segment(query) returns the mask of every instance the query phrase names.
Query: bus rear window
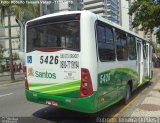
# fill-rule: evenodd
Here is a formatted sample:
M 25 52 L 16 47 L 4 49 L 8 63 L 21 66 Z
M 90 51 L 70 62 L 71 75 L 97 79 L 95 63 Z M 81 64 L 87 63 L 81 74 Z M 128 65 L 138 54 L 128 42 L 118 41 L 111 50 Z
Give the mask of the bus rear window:
M 55 48 L 59 48 L 71 50 L 80 51 L 80 26 L 79 21 L 73 21 L 71 22 L 65 22 L 49 24 L 34 26 L 28 28 L 27 31 L 27 52 L 29 52 L 40 49 Z

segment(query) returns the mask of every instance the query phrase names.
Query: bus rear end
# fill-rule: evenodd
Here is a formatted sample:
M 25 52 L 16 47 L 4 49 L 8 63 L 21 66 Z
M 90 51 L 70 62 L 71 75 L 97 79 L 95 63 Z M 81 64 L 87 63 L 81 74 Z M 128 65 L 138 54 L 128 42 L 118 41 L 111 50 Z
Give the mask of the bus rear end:
M 90 72 L 88 68 L 83 68 L 82 62 L 81 49 L 81 36 L 80 32 L 81 24 L 80 25 L 81 13 L 73 13 L 75 14 L 60 15 L 37 19 L 31 21 L 26 24 L 26 72 L 25 74 L 26 78 L 25 82 L 26 92 L 26 96 L 28 100 L 34 102 L 68 109 L 83 112 L 95 112 L 96 108 L 95 104 L 91 103 L 91 100 L 95 100 L 95 96 L 92 83 Z

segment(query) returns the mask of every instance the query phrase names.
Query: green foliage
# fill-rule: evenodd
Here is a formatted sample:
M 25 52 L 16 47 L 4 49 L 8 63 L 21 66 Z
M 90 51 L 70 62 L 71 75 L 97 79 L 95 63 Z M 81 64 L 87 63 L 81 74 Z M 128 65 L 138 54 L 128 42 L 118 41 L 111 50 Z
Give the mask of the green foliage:
M 26 18 L 31 19 L 37 17 L 39 15 L 39 11 L 38 6 L 30 4 L 29 4 L 26 2 L 31 0 L 21 0 L 22 3 L 17 3 L 19 4 L 14 3 L 13 0 L 0 0 L 0 17 L 1 21 L 0 22 L 3 23 L 4 21 L 4 17 L 7 15 L 7 11 L 10 10 L 11 14 L 10 12 L 10 15 L 15 15 L 18 20 L 22 21 L 23 19 L 23 17 L 28 17 Z
M 153 3 L 152 0 L 138 0 L 134 2 L 131 6 L 129 10 L 129 14 L 131 15 L 135 14 L 134 19 L 132 25 L 133 23 L 133 27 L 137 27 L 141 25 L 142 28 L 141 29 L 147 32 L 150 31 L 154 31 L 152 30 L 156 27 L 159 27 L 160 25 L 160 1 L 158 0 L 157 3 Z
M 12 2 L 15 1 L 13 0 L 0 0 L 0 21 L 2 25 L 4 22 L 4 17 L 7 16 L 8 20 L 8 28 L 9 44 L 9 48 L 10 56 L 9 54 L 10 68 L 11 76 L 11 80 L 15 80 L 14 74 L 13 61 L 12 47 L 11 36 L 11 16 L 14 15 L 15 15 L 17 19 L 18 19 L 22 22 L 24 17 L 27 17 L 29 19 L 33 18 L 37 16 L 38 11 L 37 7 L 31 4 L 29 4 L 26 2 L 30 0 L 21 0 L 22 4 L 17 3 L 17 4 Z M 18 2 L 20 2 L 19 0 Z M 15 0 L 16 1 L 18 0 Z
M 160 48 L 157 48 L 156 51 L 158 53 L 160 53 Z
M 1 44 L 0 47 L 0 60 L 3 56 L 3 48 Z
M 160 45 L 160 29 L 159 29 L 156 34 L 157 36 L 157 40 Z

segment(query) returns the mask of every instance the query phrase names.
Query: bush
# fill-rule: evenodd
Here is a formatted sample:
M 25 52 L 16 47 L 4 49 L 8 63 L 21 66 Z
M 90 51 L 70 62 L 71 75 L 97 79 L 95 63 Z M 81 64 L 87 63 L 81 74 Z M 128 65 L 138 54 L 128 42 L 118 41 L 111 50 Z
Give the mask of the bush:
M 160 48 L 157 48 L 156 51 L 158 53 L 160 53 Z

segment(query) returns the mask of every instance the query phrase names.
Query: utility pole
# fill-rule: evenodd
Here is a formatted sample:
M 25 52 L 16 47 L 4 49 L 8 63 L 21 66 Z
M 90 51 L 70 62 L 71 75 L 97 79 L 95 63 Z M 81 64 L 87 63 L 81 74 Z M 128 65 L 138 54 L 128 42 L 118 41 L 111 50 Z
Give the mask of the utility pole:
M 40 16 L 44 15 L 43 14 L 42 5 L 41 1 L 43 0 L 39 0 L 39 6 Z
M 20 20 L 16 19 L 15 19 L 18 24 L 20 27 L 20 51 L 24 51 L 24 47 L 23 43 L 24 45 L 24 41 L 23 38 L 24 40 L 24 35 L 23 34 L 24 28 L 23 24 Z
M 8 27 L 9 41 L 9 49 L 10 55 L 9 56 L 10 62 L 10 66 L 11 80 L 14 81 L 15 79 L 14 73 L 14 69 L 13 66 L 14 68 L 13 64 L 13 60 L 12 47 L 12 41 L 11 37 L 12 39 L 11 30 L 11 11 L 9 7 L 7 11 L 8 19 Z

